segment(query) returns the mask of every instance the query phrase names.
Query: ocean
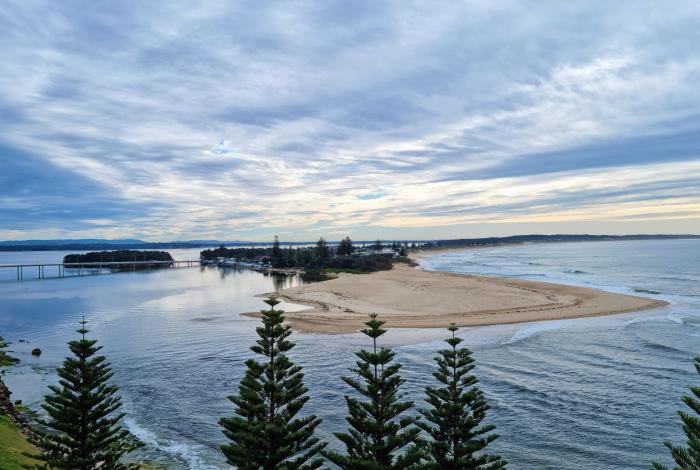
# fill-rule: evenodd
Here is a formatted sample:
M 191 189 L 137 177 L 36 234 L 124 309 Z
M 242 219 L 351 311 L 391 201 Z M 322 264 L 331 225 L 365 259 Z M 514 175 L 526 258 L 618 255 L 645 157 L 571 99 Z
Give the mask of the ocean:
M 691 360 L 700 350 L 700 240 L 664 240 L 516 245 L 435 253 L 421 261 L 423 268 L 495 276 L 507 276 L 571 284 L 663 299 L 672 305 L 657 310 L 604 317 L 463 329 L 460 333 L 478 361 L 476 371 L 491 407 L 487 419 L 501 436 L 489 448 L 507 458 L 510 469 L 649 469 L 652 459 L 670 464 L 663 440 L 684 440 L 677 411 L 684 407 L 680 400 L 690 384 L 700 384 Z M 126 426 L 147 444 L 140 456 L 177 469 L 228 469 L 217 447 L 225 441 L 216 421 L 232 413 L 233 405 L 225 398 L 236 391 L 259 320 L 239 315 L 265 307 L 259 295 L 303 282 L 297 277 L 273 277 L 254 272 L 200 267 L 86 277 L 13 282 L 9 273 L 0 284 L 0 334 L 10 341 L 22 364 L 7 370 L 4 379 L 16 397 L 37 411 L 49 384 L 56 382 L 55 371 L 67 352 L 66 341 L 75 338 L 79 320 L 85 315 L 93 338 L 98 339 L 114 370 L 127 415 Z M 331 433 L 344 428 L 346 385 L 339 379 L 354 362 L 353 352 L 369 344 L 361 335 L 322 335 L 294 333 L 292 358 L 304 367 L 311 398 L 306 409 L 323 417 L 321 436 L 337 445 Z M 406 380 L 406 396 L 421 406 L 424 387 L 432 381 L 434 351 L 443 347 L 441 330 L 391 330 L 384 344 L 395 347 Z M 0 264 L 59 261 L 65 252 L 0 253 Z M 196 250 L 169 250 L 177 260 L 197 258 Z M 42 357 L 31 357 L 30 350 L 41 347 Z M 302 307 L 285 304 L 287 310 Z

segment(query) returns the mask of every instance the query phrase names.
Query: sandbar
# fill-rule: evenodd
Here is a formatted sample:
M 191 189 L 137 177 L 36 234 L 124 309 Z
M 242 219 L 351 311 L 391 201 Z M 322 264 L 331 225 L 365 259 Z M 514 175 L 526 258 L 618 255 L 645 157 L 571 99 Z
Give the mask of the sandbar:
M 304 310 L 284 313 L 286 318 L 295 330 L 328 334 L 349 333 L 360 329 L 370 313 L 377 313 L 389 328 L 430 328 L 447 327 L 452 323 L 464 327 L 566 319 L 617 314 L 657 308 L 667 305 L 665 301 L 575 286 L 519 279 L 459 274 L 424 270 L 398 262 L 393 269 L 367 274 L 340 274 L 335 279 L 282 290 L 276 295 L 286 301 L 311 307 Z

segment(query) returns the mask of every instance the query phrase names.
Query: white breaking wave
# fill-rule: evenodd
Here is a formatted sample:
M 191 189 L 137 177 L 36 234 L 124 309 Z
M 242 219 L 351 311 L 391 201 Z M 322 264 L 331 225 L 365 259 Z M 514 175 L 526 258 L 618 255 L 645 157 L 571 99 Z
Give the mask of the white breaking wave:
M 206 448 L 204 446 L 190 445 L 181 442 L 159 439 L 156 434 L 140 425 L 134 420 L 128 417 L 124 419 L 124 423 L 130 432 L 140 440 L 152 448 L 157 448 L 172 456 L 178 457 L 186 462 L 187 466 L 193 470 L 219 470 L 218 466 L 207 464 L 203 462 L 200 456 Z

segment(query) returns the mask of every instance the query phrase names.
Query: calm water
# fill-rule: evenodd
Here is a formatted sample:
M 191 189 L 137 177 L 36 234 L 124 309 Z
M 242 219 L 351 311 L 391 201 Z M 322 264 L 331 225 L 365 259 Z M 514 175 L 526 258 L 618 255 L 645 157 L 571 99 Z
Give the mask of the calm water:
M 497 425 L 501 438 L 492 446 L 509 460 L 513 469 L 647 469 L 653 457 L 667 462 L 663 439 L 682 439 L 676 412 L 688 385 L 700 381 L 692 371 L 692 358 L 700 350 L 700 240 L 526 245 L 439 254 L 423 261 L 425 268 L 482 274 L 516 276 L 603 288 L 624 293 L 640 292 L 672 302 L 672 306 L 650 312 L 588 319 L 466 329 L 462 334 L 478 360 L 478 373 L 492 407 L 488 420 Z M 256 295 L 300 283 L 297 278 L 276 279 L 252 272 L 225 272 L 215 268 L 194 268 L 145 273 L 124 273 L 106 276 L 23 282 L 0 282 L 0 332 L 11 341 L 23 364 L 8 371 L 5 379 L 17 397 L 37 408 L 66 351 L 65 345 L 83 314 L 88 318 L 93 336 L 99 339 L 112 363 L 127 411 L 129 428 L 147 442 L 146 456 L 176 469 L 226 469 L 218 450 L 223 438 L 216 421 L 233 410 L 226 397 L 237 389 L 257 321 L 238 314 L 265 307 Z M 338 378 L 353 363 L 352 352 L 367 342 L 357 335 L 334 336 L 295 334 L 294 358 L 304 365 L 311 398 L 308 409 L 326 418 L 320 429 L 325 435 L 344 426 L 343 394 L 349 391 Z M 394 330 L 388 341 L 396 344 L 411 397 L 422 400 L 421 390 L 431 377 L 433 351 L 440 346 L 441 330 Z M 64 253 L 0 253 L 0 263 L 60 260 Z M 197 254 L 170 250 L 177 259 L 186 259 Z M 39 359 L 28 353 L 35 346 L 45 352 Z

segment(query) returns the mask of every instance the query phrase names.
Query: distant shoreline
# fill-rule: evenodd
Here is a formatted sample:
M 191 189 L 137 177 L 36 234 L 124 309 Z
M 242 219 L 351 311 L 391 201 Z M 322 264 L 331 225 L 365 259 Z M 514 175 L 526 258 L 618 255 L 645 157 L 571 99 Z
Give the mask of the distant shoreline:
M 72 251 L 162 249 L 192 249 L 223 246 L 229 247 L 266 246 L 272 246 L 272 242 L 225 241 L 212 240 L 159 242 L 104 240 L 93 240 L 86 242 L 79 240 L 22 240 L 20 241 L 0 241 L 0 252 L 15 251 Z M 500 237 L 491 237 L 464 239 L 436 239 L 432 240 L 386 239 L 384 243 L 399 242 L 407 243 L 432 244 L 438 248 L 507 245 L 539 242 L 543 243 L 593 241 L 659 240 L 700 239 L 700 235 L 691 234 L 613 235 L 567 234 L 557 234 L 549 235 L 531 234 Z M 282 242 L 282 246 L 293 246 L 314 245 L 315 241 L 306 242 Z M 360 240 L 354 243 L 358 245 L 375 243 L 373 241 L 366 241 Z
M 283 290 L 277 297 L 296 304 L 310 306 L 309 309 L 284 314 L 292 327 L 300 331 L 329 334 L 351 333 L 361 328 L 369 313 L 378 313 L 388 328 L 443 328 L 454 322 L 463 327 L 495 325 L 601 316 L 653 309 L 669 305 L 664 301 L 575 286 L 519 279 L 479 276 L 423 270 L 400 264 L 391 270 L 367 274 L 340 274 L 336 279 Z M 246 316 L 259 316 L 256 312 Z

